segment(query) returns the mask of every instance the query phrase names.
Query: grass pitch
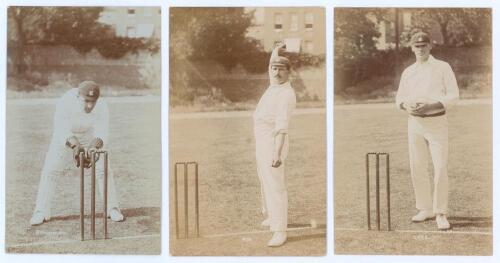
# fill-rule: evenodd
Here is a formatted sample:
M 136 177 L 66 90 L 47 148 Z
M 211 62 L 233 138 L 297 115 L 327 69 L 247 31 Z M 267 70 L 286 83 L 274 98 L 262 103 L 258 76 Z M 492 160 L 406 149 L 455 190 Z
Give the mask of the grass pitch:
M 161 158 L 160 99 L 122 98 L 115 98 L 109 101 L 110 115 L 110 142 L 109 146 L 110 160 L 114 173 L 116 188 L 122 211 L 126 217 L 126 221 L 119 223 L 108 220 L 110 238 L 121 238 L 113 241 L 90 241 L 80 242 L 79 219 L 79 174 L 76 169 L 57 179 L 57 185 L 52 207 L 52 220 L 39 226 L 30 226 L 29 221 L 34 209 L 40 174 L 52 135 L 53 119 L 55 100 L 51 99 L 31 100 L 7 100 L 6 146 L 6 251 L 13 253 L 70 253 L 109 254 L 160 254 Z M 86 214 L 90 216 L 90 181 L 88 176 L 86 180 Z M 96 234 L 99 239 L 102 234 L 102 217 L 96 219 Z M 90 217 L 86 217 L 86 237 L 90 238 Z M 97 198 L 96 211 L 101 212 L 101 200 Z
M 260 186 L 256 171 L 255 154 L 255 147 L 251 114 L 247 112 L 230 113 L 186 114 L 179 118 L 171 115 L 170 124 L 170 250 L 171 255 L 298 255 L 324 255 L 326 251 L 326 236 L 325 229 L 313 229 L 290 233 L 290 240 L 282 247 L 271 249 L 266 245 L 271 233 L 251 233 L 262 230 L 259 223 L 264 219 L 261 215 Z M 320 225 L 326 225 L 326 136 L 325 113 L 320 112 L 292 116 L 290 131 L 290 150 L 286 165 L 289 200 L 289 225 L 307 225 L 313 219 Z M 173 203 L 173 163 L 181 161 L 195 161 L 199 162 L 200 230 L 202 238 L 185 240 L 175 238 L 175 227 Z M 243 232 L 248 234 L 211 238 L 205 236 Z M 190 229 L 194 228 L 192 217 L 190 218 Z M 183 216 L 179 229 L 183 229 Z M 182 206 L 178 214 L 183 215 Z M 182 180 L 178 184 L 182 188 Z M 191 216 L 194 210 L 189 210 Z
M 338 106 L 334 108 L 335 114 L 334 129 L 335 133 L 334 152 L 335 254 L 414 254 L 437 255 L 492 255 L 492 249 L 492 109 L 490 101 L 463 101 L 447 114 L 449 123 L 449 220 L 454 232 L 472 232 L 468 234 L 442 234 L 423 231 L 438 231 L 434 220 L 416 224 L 411 222 L 411 218 L 416 212 L 414 195 L 410 177 L 407 138 L 407 118 L 405 113 L 397 110 L 393 104 Z M 391 153 L 391 196 L 392 228 L 398 230 L 410 230 L 416 232 L 396 232 L 382 233 L 359 231 L 367 228 L 366 219 L 365 153 L 374 151 Z M 385 180 L 381 180 L 381 206 L 382 228 L 386 228 Z M 373 184 L 371 190 L 372 225 L 375 226 L 375 192 Z M 429 159 L 429 171 L 432 175 L 432 164 Z

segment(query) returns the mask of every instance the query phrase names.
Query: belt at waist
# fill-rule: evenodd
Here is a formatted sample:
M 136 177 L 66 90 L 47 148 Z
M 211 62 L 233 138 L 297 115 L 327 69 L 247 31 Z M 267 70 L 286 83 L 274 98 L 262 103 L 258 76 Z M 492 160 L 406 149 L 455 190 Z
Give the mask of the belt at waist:
M 434 117 L 442 116 L 446 114 L 446 112 L 444 111 L 440 112 L 431 114 L 421 115 L 412 115 L 412 116 L 421 118 Z

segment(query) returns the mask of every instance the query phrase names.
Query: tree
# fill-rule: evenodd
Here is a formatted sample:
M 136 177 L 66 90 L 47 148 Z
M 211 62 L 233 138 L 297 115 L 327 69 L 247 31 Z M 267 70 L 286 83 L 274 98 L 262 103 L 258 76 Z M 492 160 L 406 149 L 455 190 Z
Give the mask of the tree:
M 252 12 L 246 12 L 244 8 L 183 8 L 171 8 L 170 13 L 170 77 L 171 98 L 178 99 L 182 102 L 192 101 L 199 95 L 208 95 L 220 93 L 215 84 L 208 80 L 198 68 L 199 65 L 210 66 L 213 70 L 222 66 L 223 70 L 229 72 L 239 64 L 251 72 L 260 72 L 267 70 L 268 55 L 260 45 L 259 41 L 246 37 L 247 30 L 251 25 L 253 16 Z
M 484 8 L 427 8 L 425 9 L 416 9 L 412 12 L 413 28 L 420 28 L 424 30 L 428 30 L 434 26 L 438 27 L 443 39 L 443 45 L 448 46 L 491 45 L 491 10 Z
M 43 17 L 43 9 L 30 7 L 8 7 L 9 28 L 8 42 L 9 50 L 13 51 L 13 58 L 15 71 L 17 73 L 24 73 L 26 69 L 26 65 L 24 61 L 25 53 L 26 52 L 25 48 L 28 42 L 32 41 L 32 39 L 40 39 L 41 37 L 34 32 L 40 32 L 40 24 L 36 22 Z
M 359 81 L 367 78 L 373 69 L 367 61 L 371 59 L 377 52 L 376 45 L 377 38 L 381 35 L 378 29 L 379 22 L 384 20 L 387 10 L 374 8 L 335 8 L 335 15 L 334 41 L 335 51 L 335 91 L 339 92 Z
M 173 55 L 179 58 L 188 58 L 192 60 L 211 60 L 222 65 L 227 69 L 233 68 L 240 62 L 242 57 L 248 57 L 248 53 L 255 51 L 258 47 L 258 43 L 246 37 L 247 29 L 251 26 L 253 14 L 245 11 L 244 8 L 172 8 L 170 15 L 170 44 Z
M 265 51 L 259 40 L 247 37 L 247 30 L 252 25 L 253 13 L 243 8 L 187 8 L 183 7 L 170 9 L 170 91 L 171 105 L 193 102 L 201 97 L 207 97 L 217 102 L 224 102 L 224 98 L 231 101 L 254 99 L 259 93 L 259 88 L 267 84 L 267 79 L 252 80 L 255 86 L 250 87 L 249 83 L 241 84 L 242 82 L 224 76 L 232 74 L 263 73 L 267 72 L 270 53 Z M 307 54 L 287 54 L 294 68 L 305 66 L 316 66 L 324 62 L 324 58 Z M 303 84 L 294 86 L 298 92 L 305 89 Z
M 14 6 L 8 8 L 9 30 L 8 42 L 9 44 L 9 49 L 15 53 L 13 57 L 16 73 L 21 74 L 25 72 L 27 67 L 25 62 L 26 48 L 29 45 L 44 44 L 42 45 L 59 44 L 68 44 L 73 46 L 78 50 L 82 52 L 89 52 L 98 39 L 111 36 L 112 32 L 109 26 L 104 25 L 97 22 L 100 14 L 103 9 L 102 7 L 19 7 Z
M 335 58 L 343 60 L 355 60 L 361 57 L 365 57 L 369 56 L 376 51 L 376 40 L 380 35 L 377 22 L 382 20 L 382 16 L 381 9 L 365 8 L 335 8 Z
M 11 58 L 14 62 L 15 73 L 20 74 L 24 73 L 27 69 L 26 62 L 26 49 L 28 45 L 69 45 L 73 47 L 78 51 L 82 53 L 90 52 L 95 47 L 103 57 L 113 58 L 120 58 L 130 51 L 134 52 L 140 49 L 147 49 L 153 53 L 159 51 L 159 42 L 154 39 L 144 39 L 117 37 L 112 27 L 98 22 L 100 15 L 104 8 L 102 7 L 18 7 L 14 6 L 8 8 L 8 25 L 9 29 L 8 42 L 9 54 L 12 54 Z

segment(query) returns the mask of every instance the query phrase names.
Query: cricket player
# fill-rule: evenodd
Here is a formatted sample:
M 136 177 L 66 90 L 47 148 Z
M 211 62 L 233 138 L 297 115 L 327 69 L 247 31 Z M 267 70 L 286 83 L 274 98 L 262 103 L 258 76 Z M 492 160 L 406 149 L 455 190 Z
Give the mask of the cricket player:
M 405 69 L 401 77 L 400 83 L 396 98 L 396 103 L 398 108 L 408 113 L 408 140 L 411 176 L 416 200 L 416 208 L 420 211 L 412 218 L 412 222 L 421 222 L 435 217 L 438 229 L 445 230 L 451 228 L 446 216 L 448 212 L 448 176 L 447 172 L 448 158 L 448 128 L 447 113 L 459 98 L 459 91 L 454 73 L 448 63 L 434 58 L 430 53 L 432 47 L 429 35 L 420 31 L 411 37 L 411 48 L 416 58 L 416 62 Z M 428 155 L 429 151 L 432 159 L 434 170 L 434 191 L 431 192 L 430 178 L 427 172 Z
M 98 149 L 106 149 L 108 145 L 108 138 L 109 116 L 106 101 L 99 99 L 100 89 L 94 81 L 83 81 L 77 88 L 73 88 L 66 92 L 57 102 L 54 118 L 53 135 L 41 174 L 35 209 L 30 221 L 30 225 L 38 225 L 50 220 L 52 199 L 55 191 L 57 178 L 72 168 L 75 169 L 81 165 L 89 166 L 89 160 L 79 160 L 79 152 L 88 152 Z M 118 206 L 112 170 L 109 161 L 108 192 L 108 215 L 113 221 L 122 222 L 124 218 Z M 104 162 L 99 160 L 96 164 L 96 172 L 98 191 L 102 197 L 103 187 Z M 67 191 L 77 192 L 78 187 L 74 186 Z M 90 169 L 85 169 L 86 173 L 90 174 Z
M 284 162 L 288 153 L 288 129 L 291 116 L 296 104 L 296 96 L 289 79 L 290 71 L 290 61 L 285 57 L 279 56 L 279 52 L 283 50 L 285 46 L 284 44 L 278 44 L 272 53 L 269 64 L 269 69 L 270 85 L 266 90 L 259 102 L 253 115 L 254 125 L 254 132 L 256 143 L 256 151 L 257 171 L 261 186 L 262 208 L 263 215 L 268 217 L 262 222 L 262 226 L 269 227 L 273 235 L 267 246 L 275 247 L 284 244 L 287 238 L 287 224 L 288 200 L 286 184 L 285 167 Z

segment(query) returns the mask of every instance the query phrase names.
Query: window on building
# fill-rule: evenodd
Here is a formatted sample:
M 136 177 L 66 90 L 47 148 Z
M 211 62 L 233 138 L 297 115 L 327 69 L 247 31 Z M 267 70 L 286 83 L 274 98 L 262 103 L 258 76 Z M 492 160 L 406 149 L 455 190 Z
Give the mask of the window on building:
M 298 17 L 297 13 L 291 13 L 290 16 L 290 31 L 297 31 L 299 27 Z
M 127 29 L 127 37 L 131 38 L 135 38 L 136 36 L 136 28 L 133 26 L 128 26 Z
M 145 8 L 144 11 L 144 16 L 148 17 L 152 16 L 152 9 L 150 8 Z
M 308 13 L 310 12 L 306 13 L 305 14 L 305 25 L 304 23 L 305 29 L 306 31 L 310 31 L 313 30 L 314 24 L 314 17 L 313 13 Z
M 274 17 L 275 23 L 274 22 L 274 27 L 276 31 L 280 31 L 283 30 L 283 18 L 281 13 L 276 13 Z
M 134 16 L 136 12 L 136 10 L 134 9 L 127 9 L 127 14 L 130 16 Z
M 305 41 L 304 43 L 304 47 L 306 52 L 311 53 L 314 51 L 314 43 L 311 41 Z

